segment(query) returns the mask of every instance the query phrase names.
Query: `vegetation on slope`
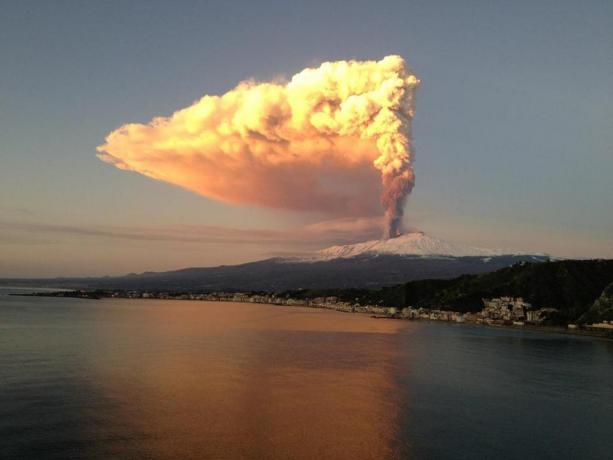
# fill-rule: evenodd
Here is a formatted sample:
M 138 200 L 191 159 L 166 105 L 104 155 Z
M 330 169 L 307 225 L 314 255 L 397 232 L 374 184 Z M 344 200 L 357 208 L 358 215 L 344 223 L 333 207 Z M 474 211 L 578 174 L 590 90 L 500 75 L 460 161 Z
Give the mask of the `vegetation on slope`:
M 596 300 L 588 311 L 583 314 L 579 320 L 582 323 L 590 323 L 599 322 L 604 320 L 613 321 L 613 282 L 605 288 L 600 297 Z
M 503 296 L 522 297 L 536 308 L 549 307 L 559 309 L 558 322 L 574 322 L 580 318 L 594 320 L 605 319 L 601 314 L 611 314 L 613 310 L 607 309 L 612 298 L 609 293 L 594 307 L 595 300 L 603 293 L 603 289 L 613 282 L 613 260 L 566 260 L 553 262 L 531 263 L 522 262 L 490 273 L 474 275 L 464 275 L 451 280 L 429 280 L 413 281 L 402 285 L 374 290 L 358 289 L 336 289 L 287 291 L 286 295 L 303 298 L 311 298 L 323 296 L 335 296 L 344 301 L 356 301 L 363 304 L 378 304 L 403 308 L 408 306 L 447 309 L 464 312 L 474 312 L 482 309 L 482 299 Z M 583 317 L 588 310 L 592 311 L 592 315 Z

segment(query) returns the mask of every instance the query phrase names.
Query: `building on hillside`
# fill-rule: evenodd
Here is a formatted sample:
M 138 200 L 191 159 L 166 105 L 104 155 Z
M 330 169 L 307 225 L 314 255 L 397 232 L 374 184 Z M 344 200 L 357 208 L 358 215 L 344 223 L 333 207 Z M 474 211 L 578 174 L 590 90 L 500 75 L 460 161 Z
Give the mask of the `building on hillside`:
M 484 307 L 480 315 L 485 319 L 511 321 L 521 321 L 527 319 L 527 311 L 531 309 L 532 305 L 526 302 L 520 297 L 516 298 L 508 297 L 499 297 L 501 298 L 483 299 L 482 300 Z
M 538 324 L 543 322 L 549 317 L 557 313 L 558 313 L 558 309 L 552 308 L 541 308 L 539 309 L 535 309 L 527 311 L 526 318 L 526 322 L 531 323 Z

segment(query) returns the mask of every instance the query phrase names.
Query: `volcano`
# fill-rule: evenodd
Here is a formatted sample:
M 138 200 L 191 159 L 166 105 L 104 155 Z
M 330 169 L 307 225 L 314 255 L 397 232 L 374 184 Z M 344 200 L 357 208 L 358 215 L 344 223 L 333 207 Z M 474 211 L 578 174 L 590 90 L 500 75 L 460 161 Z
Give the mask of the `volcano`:
M 373 256 L 382 255 L 432 257 L 490 257 L 513 256 L 538 256 L 538 258 L 546 257 L 546 254 L 532 254 L 510 250 L 498 249 L 487 249 L 448 242 L 434 237 L 429 236 L 422 232 L 404 233 L 394 238 L 379 240 L 373 240 L 354 244 L 334 246 L 319 251 L 313 258 L 317 260 L 330 260 L 338 258 L 348 258 L 367 255 Z
M 209 267 L 198 267 L 162 272 L 149 272 L 112 277 L 90 278 L 62 278 L 39 280 L 10 280 L 10 285 L 23 285 L 76 288 L 171 290 L 178 291 L 262 291 L 277 292 L 290 289 L 347 288 L 374 288 L 423 279 L 449 279 L 464 274 L 486 273 L 521 262 L 543 262 L 550 259 L 547 255 L 497 249 L 485 249 L 448 242 L 419 232 L 413 232 L 390 239 L 369 241 L 353 244 L 329 247 L 306 257 L 278 257 L 236 265 Z

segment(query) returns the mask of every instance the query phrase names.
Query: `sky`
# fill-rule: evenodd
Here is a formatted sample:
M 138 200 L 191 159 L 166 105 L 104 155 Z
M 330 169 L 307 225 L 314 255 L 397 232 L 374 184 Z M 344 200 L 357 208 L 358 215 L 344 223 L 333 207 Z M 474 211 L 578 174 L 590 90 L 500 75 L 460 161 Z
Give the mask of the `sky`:
M 100 275 L 236 263 L 267 257 L 307 253 L 326 246 L 373 237 L 372 218 L 337 220 L 326 214 L 223 203 L 136 173 L 120 170 L 96 158 L 96 149 L 110 132 L 126 123 L 146 123 L 156 116 L 169 116 L 207 94 L 220 96 L 244 80 L 279 80 L 328 60 L 378 60 L 389 54 L 401 55 L 422 82 L 416 96 L 412 138 L 415 151 L 415 187 L 405 207 L 405 227 L 455 242 L 487 247 L 544 252 L 561 257 L 613 257 L 613 1 L 358 1 L 129 1 L 106 2 L 3 0 L 0 25 L 0 277 Z

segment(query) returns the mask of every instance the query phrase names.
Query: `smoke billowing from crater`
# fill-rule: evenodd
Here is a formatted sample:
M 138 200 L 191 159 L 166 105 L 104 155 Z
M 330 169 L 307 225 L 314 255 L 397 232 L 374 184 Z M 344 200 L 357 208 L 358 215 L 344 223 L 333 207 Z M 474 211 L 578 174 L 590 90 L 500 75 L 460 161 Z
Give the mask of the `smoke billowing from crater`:
M 388 56 L 379 61 L 349 61 L 327 62 L 316 68 L 308 68 L 293 76 L 287 83 L 246 81 L 221 96 L 206 96 L 169 117 L 157 117 L 147 124 L 127 124 L 108 134 L 105 144 L 98 147 L 99 158 L 121 169 L 135 171 L 223 202 L 304 211 L 319 211 L 338 217 L 374 215 L 378 212 L 377 195 L 381 189 L 380 201 L 385 210 L 385 237 L 394 237 L 400 233 L 404 203 L 414 184 L 411 126 L 415 90 L 420 82 L 399 56 Z

